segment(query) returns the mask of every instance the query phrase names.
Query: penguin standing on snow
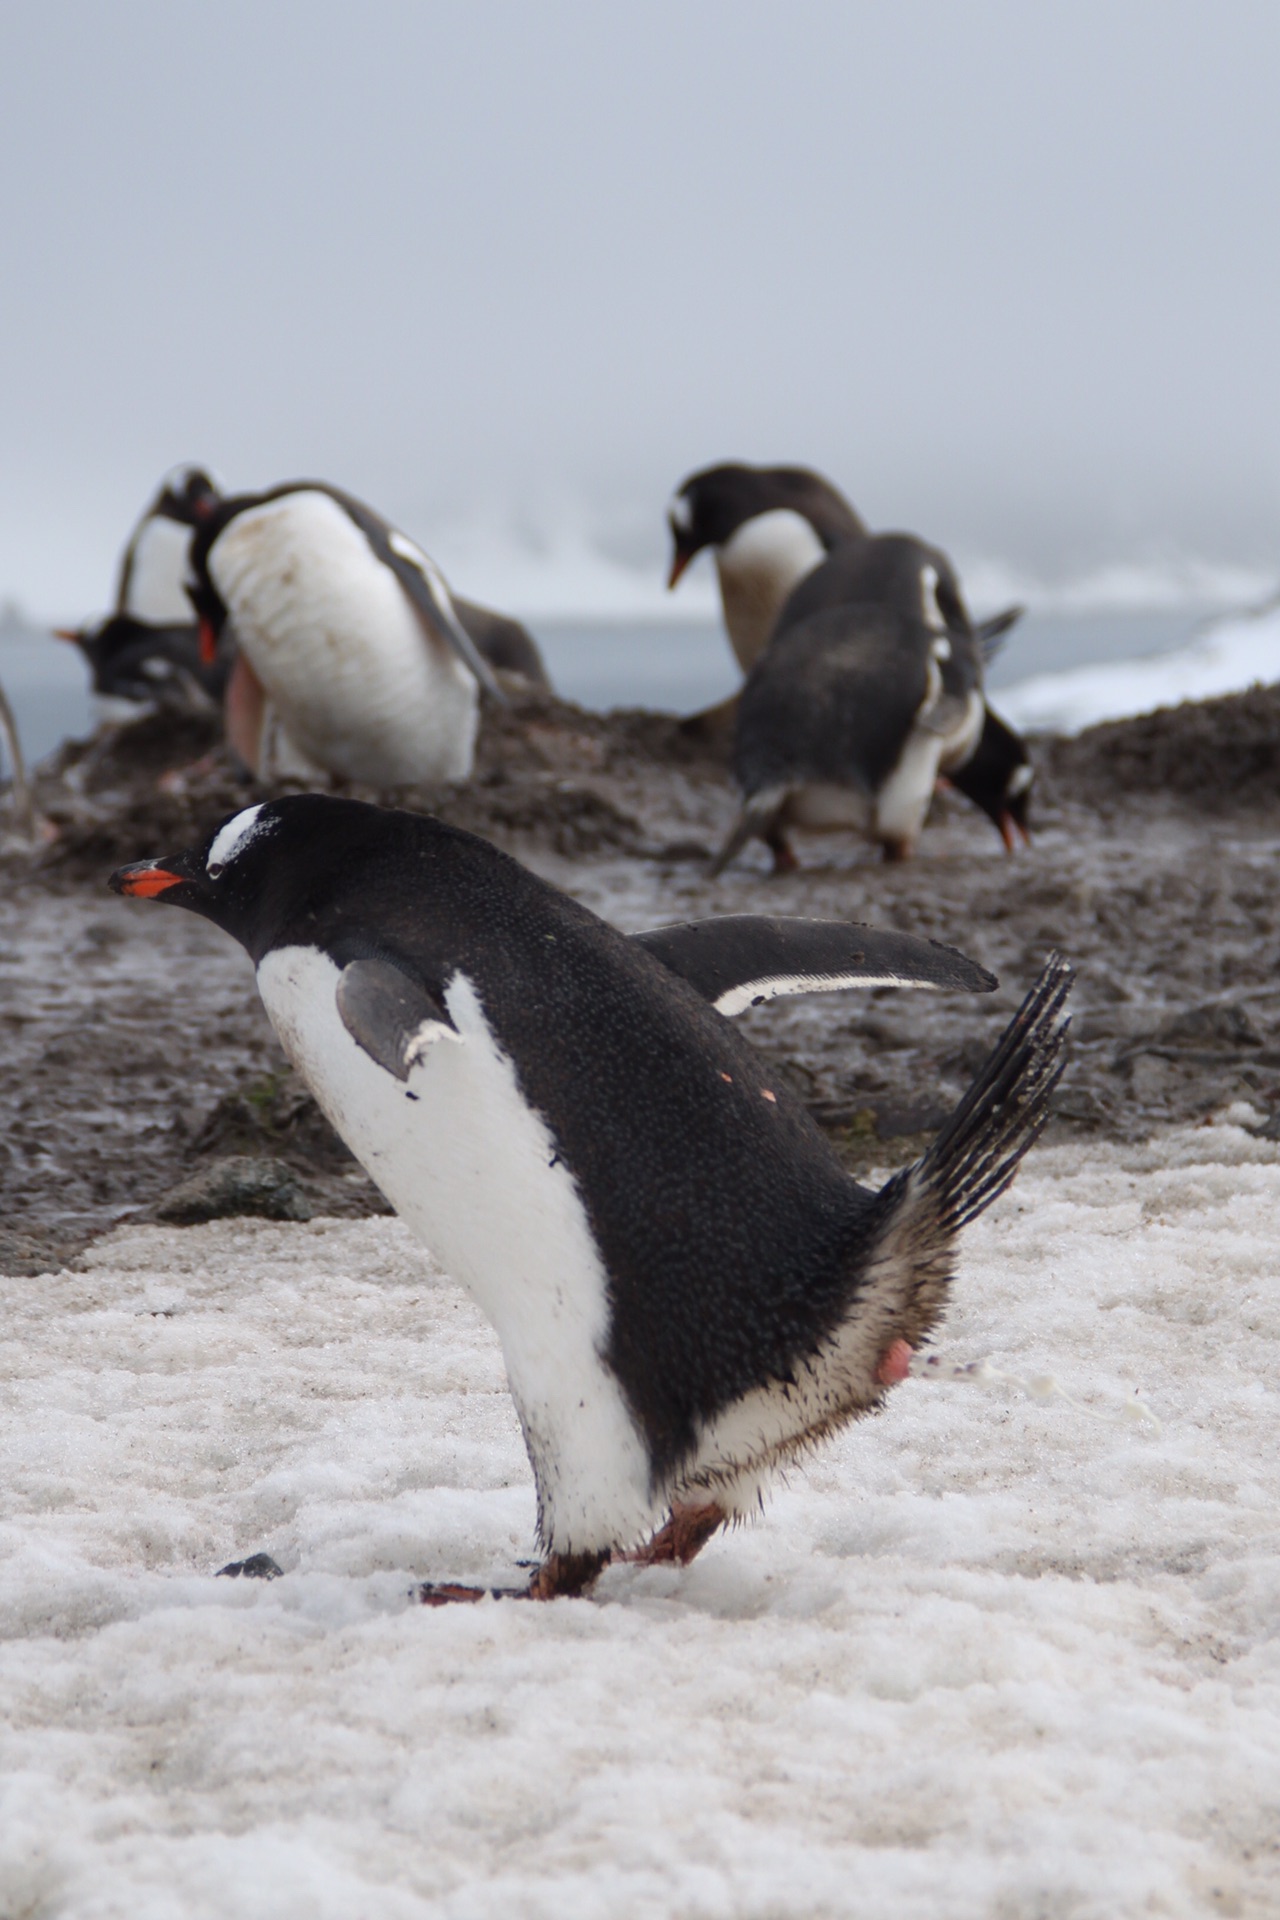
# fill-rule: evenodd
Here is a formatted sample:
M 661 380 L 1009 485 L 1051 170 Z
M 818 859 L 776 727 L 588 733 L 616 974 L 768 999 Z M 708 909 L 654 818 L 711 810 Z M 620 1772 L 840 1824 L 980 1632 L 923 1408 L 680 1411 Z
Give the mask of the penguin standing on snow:
M 748 673 L 768 642 L 791 591 L 833 552 L 868 536 L 867 527 L 846 499 L 823 477 L 805 468 L 749 466 L 731 462 L 699 471 L 680 484 L 667 512 L 673 543 L 669 588 L 673 588 L 699 551 L 711 547 L 717 567 L 725 626 L 740 666 Z M 1011 851 L 1017 832 L 1028 841 L 1027 813 L 1033 772 L 1024 742 L 984 703 L 984 724 L 972 761 L 953 767 L 948 782 L 988 815 Z M 988 659 L 1024 610 L 1014 605 L 972 627 L 973 634 Z M 731 731 L 735 701 L 693 716 L 687 726 L 704 736 Z
M 57 637 L 79 646 L 91 669 L 94 692 L 102 698 L 179 707 L 206 707 L 222 698 L 229 667 L 225 649 L 209 660 L 202 659 L 197 627 L 186 591 L 192 530 L 217 506 L 222 494 L 204 469 L 182 466 L 168 476 L 138 522 L 122 555 L 113 612 L 102 621 L 77 629 L 55 629 Z
M 240 648 L 226 692 L 227 737 L 250 769 L 264 779 L 282 771 L 309 779 L 322 774 L 382 787 L 463 779 L 471 773 L 481 688 L 502 701 L 491 669 L 465 629 L 442 574 L 417 545 L 378 514 L 335 487 L 307 480 L 225 499 L 200 527 L 191 548 L 192 594 L 206 654 L 211 654 L 229 616 Z
M 810 1117 L 724 1016 L 780 994 L 891 984 L 985 991 L 995 980 L 947 947 L 846 924 L 749 917 L 675 926 L 628 938 L 483 840 L 429 817 L 303 794 L 241 810 L 194 851 L 121 869 L 111 880 L 117 893 L 172 902 L 207 917 L 246 946 L 275 1032 L 333 1124 L 399 1213 L 494 1322 L 536 1480 L 542 1561 L 526 1592 L 537 1599 L 584 1591 L 611 1557 L 688 1560 L 724 1520 L 753 1511 L 772 1470 L 845 1422 L 878 1406 L 944 1308 L 959 1230 L 1005 1188 L 1040 1127 L 1061 1066 L 1069 969 L 1054 959 L 925 1158 L 874 1194 L 851 1179 Z M 424 1600 L 479 1598 L 478 1588 L 431 1587 Z
M 803 580 L 786 603 L 769 646 L 749 674 L 740 699 L 733 754 L 734 772 L 745 798 L 740 818 L 711 870 L 718 874 L 750 838 L 759 837 L 773 850 L 776 871 L 795 867 L 786 829 L 795 826 L 821 831 L 854 828 L 880 844 L 887 859 L 909 858 L 923 824 L 938 776 L 969 760 L 983 732 L 982 656 L 946 555 L 907 535 L 880 535 L 844 547 Z

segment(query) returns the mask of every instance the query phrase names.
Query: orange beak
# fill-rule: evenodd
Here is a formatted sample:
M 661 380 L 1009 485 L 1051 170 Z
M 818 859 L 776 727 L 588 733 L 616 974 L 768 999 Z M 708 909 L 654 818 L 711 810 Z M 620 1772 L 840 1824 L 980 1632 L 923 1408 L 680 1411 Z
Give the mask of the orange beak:
M 669 591 L 674 589 L 694 555 L 686 553 L 682 553 L 677 549 L 673 557 L 667 585 Z
M 158 866 L 152 861 L 120 869 L 112 875 L 109 883 L 113 891 L 125 896 L 149 898 L 161 894 L 172 886 L 180 884 L 184 877 Z
M 52 636 L 62 641 L 79 645 L 80 637 L 78 630 L 62 629 L 51 629 Z
M 1001 813 L 998 824 L 1000 833 L 1006 849 L 1010 853 L 1015 853 L 1021 845 L 1029 847 L 1031 843 L 1031 836 L 1029 830 L 1021 826 L 1008 811 Z
M 206 666 L 212 666 L 216 660 L 218 648 L 218 637 L 210 620 L 206 617 L 202 617 L 199 622 L 199 650 L 201 662 Z

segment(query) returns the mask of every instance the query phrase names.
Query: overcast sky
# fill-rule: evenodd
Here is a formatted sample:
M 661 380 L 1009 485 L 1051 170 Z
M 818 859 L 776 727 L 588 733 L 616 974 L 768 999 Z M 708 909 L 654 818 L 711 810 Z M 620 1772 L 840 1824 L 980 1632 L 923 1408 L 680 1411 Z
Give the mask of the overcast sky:
M 937 0 L 468 4 L 12 0 L 0 15 L 3 271 L 0 323 L 0 588 L 37 610 L 70 614 L 105 600 L 120 539 L 157 479 L 177 459 L 203 459 L 237 487 L 310 472 L 348 485 L 432 544 L 432 530 L 481 518 L 518 531 L 578 523 L 623 557 L 658 564 L 665 496 L 688 469 L 722 457 L 809 461 L 839 480 L 873 524 L 914 526 L 958 551 L 1058 576 L 1117 557 L 1193 554 L 1280 569 L 1280 9 L 1275 0 Z

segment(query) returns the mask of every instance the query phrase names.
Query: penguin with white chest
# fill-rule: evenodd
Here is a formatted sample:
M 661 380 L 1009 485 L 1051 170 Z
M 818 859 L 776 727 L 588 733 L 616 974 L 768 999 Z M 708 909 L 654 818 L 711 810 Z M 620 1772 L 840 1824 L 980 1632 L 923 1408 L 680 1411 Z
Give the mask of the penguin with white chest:
M 743 812 L 711 871 L 719 873 L 751 837 L 766 840 L 779 871 L 796 865 L 786 831 L 793 826 L 819 831 L 853 829 L 880 843 L 887 859 L 907 858 L 915 847 L 938 777 L 970 759 L 983 732 L 982 656 L 946 555 L 907 535 L 880 535 L 843 547 L 796 587 L 780 615 L 773 637 L 747 678 L 739 703 L 733 753 L 733 769 L 744 796 Z
M 716 565 L 726 630 L 739 665 L 748 673 L 765 648 L 783 604 L 795 585 L 836 549 L 867 536 L 868 529 L 849 502 L 823 477 L 804 467 L 756 467 L 740 463 L 724 463 L 688 476 L 673 496 L 667 513 L 673 544 L 668 586 L 672 590 L 699 552 L 711 548 Z
M 870 536 L 866 525 L 844 496 L 820 474 L 800 467 L 759 467 L 726 462 L 690 475 L 677 490 L 667 511 L 673 546 L 668 587 L 673 588 L 699 553 L 708 548 L 715 556 L 725 627 L 739 664 L 748 673 L 766 647 L 791 592 L 833 553 Z M 984 701 L 984 726 L 971 758 L 951 769 L 948 783 L 989 816 L 1009 850 L 1029 838 L 1027 812 L 1034 775 L 1025 743 Z M 973 636 L 988 659 L 1024 611 L 1013 605 L 973 626 Z M 731 701 L 692 717 L 686 729 L 705 738 L 731 732 L 737 702 Z
M 984 992 L 995 980 L 948 947 L 847 924 L 747 917 L 670 927 L 628 938 L 482 840 L 431 818 L 304 794 L 242 810 L 195 851 L 122 869 L 111 880 L 117 893 L 177 903 L 208 918 L 246 946 L 275 1032 L 333 1124 L 402 1217 L 487 1313 L 499 1335 L 536 1482 L 542 1561 L 528 1592 L 538 1598 L 584 1590 L 612 1556 L 687 1559 L 721 1522 L 753 1510 L 773 1469 L 846 1421 L 877 1407 L 943 1309 L 959 1230 L 1004 1188 L 1040 1127 L 1061 1066 L 1068 969 L 1053 961 L 925 1159 L 874 1194 L 852 1181 L 809 1116 L 725 1016 L 780 994 L 893 984 Z M 478 1589 L 439 1588 L 425 1599 L 478 1598 Z
M 216 507 L 221 497 L 218 486 L 202 468 L 180 467 L 167 477 L 135 526 L 121 559 L 113 611 L 104 619 L 77 629 L 56 629 L 56 637 L 78 645 L 90 668 L 94 693 L 101 699 L 182 709 L 207 707 L 222 698 L 230 662 L 225 649 L 203 659 L 197 624 L 186 592 L 193 529 Z
M 306 778 L 321 775 L 383 787 L 464 779 L 471 773 L 481 688 L 501 702 L 491 669 L 465 628 L 440 570 L 414 542 L 364 504 L 326 483 L 306 481 L 226 499 L 201 528 L 192 547 L 192 596 L 207 651 L 231 618 L 239 648 L 226 699 L 228 738 L 250 769 L 264 779 L 282 772 Z

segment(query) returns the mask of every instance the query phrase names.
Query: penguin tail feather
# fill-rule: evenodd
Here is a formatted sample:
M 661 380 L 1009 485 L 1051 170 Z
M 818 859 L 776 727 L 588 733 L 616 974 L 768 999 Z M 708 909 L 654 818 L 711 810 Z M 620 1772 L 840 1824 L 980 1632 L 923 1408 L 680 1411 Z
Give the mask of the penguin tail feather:
M 747 798 L 736 823 L 726 841 L 707 869 L 707 878 L 716 879 L 752 838 L 766 838 L 789 794 L 789 788 L 773 787 Z
M 898 1309 L 884 1329 L 916 1346 L 938 1320 L 949 1288 L 955 1237 L 1011 1184 L 1021 1160 L 1047 1123 L 1050 1098 L 1064 1070 L 1068 1018 L 1063 1009 L 1075 974 L 1063 956 L 1054 953 L 979 1073 L 924 1157 L 886 1184 L 876 1200 L 879 1221 L 873 1265 L 877 1273 L 897 1275 Z
M 1023 1156 L 1047 1123 L 1050 1097 L 1063 1072 L 1069 1019 L 1063 1009 L 1075 975 L 1069 963 L 1054 952 L 971 1086 L 913 1173 L 937 1198 L 940 1226 L 955 1233 L 975 1218 L 1010 1185 Z

